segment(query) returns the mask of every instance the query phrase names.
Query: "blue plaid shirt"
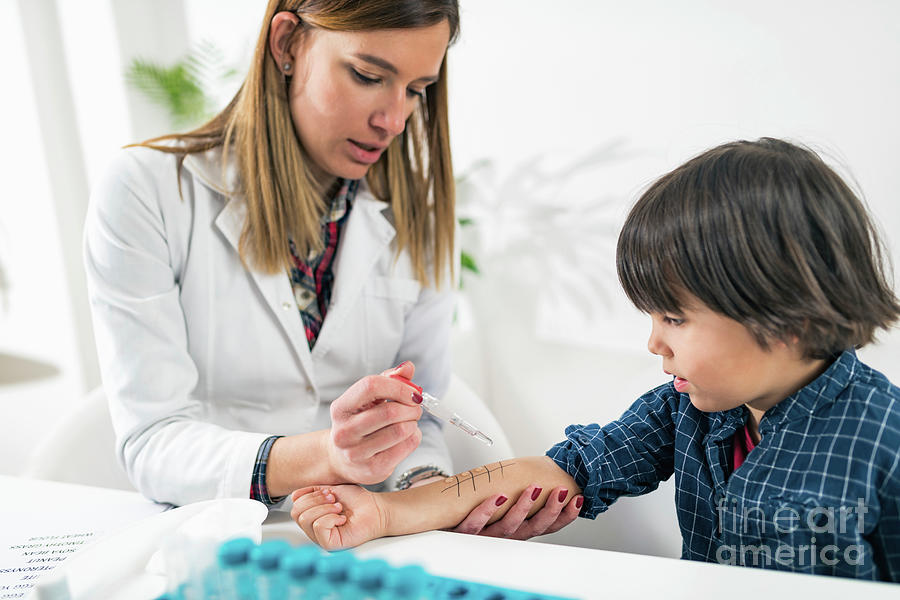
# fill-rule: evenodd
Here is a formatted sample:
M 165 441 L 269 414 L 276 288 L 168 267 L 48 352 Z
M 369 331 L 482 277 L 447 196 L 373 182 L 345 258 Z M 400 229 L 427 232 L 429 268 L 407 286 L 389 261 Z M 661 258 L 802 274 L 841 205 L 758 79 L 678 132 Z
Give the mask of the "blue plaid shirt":
M 733 470 L 733 436 L 745 423 L 749 412 L 743 407 L 723 412 L 702 413 L 669 382 L 643 395 L 618 420 L 606 425 L 570 425 L 566 430 L 567 438 L 546 453 L 582 487 L 585 500 L 580 516 L 594 518 L 620 496 L 648 493 L 674 473 L 676 480 L 676 510 L 683 541 L 681 558 L 868 579 L 900 582 L 900 390 L 881 374 L 860 362 L 853 351 L 845 351 L 817 379 L 767 411 L 758 425 L 762 439 L 738 469 Z

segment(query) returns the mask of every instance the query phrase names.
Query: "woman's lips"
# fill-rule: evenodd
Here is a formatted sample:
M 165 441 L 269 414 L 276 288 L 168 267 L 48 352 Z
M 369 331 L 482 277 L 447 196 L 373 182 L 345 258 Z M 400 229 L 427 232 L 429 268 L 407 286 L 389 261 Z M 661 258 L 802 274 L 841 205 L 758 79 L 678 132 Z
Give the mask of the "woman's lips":
M 350 139 L 348 139 L 351 157 L 358 162 L 366 164 L 373 164 L 379 159 L 385 148 L 384 146 L 373 144 L 367 144 Z

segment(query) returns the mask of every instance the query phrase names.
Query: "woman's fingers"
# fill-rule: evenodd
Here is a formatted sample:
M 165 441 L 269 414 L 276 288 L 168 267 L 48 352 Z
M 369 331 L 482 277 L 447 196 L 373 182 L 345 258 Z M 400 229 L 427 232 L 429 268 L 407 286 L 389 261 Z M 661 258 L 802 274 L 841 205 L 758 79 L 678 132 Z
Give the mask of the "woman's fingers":
M 563 487 L 559 487 L 552 490 L 543 507 L 524 522 L 517 530 L 513 536 L 517 539 L 526 539 L 549 532 L 549 528 L 555 523 L 559 516 L 568 499 L 568 490 Z
M 385 476 L 380 479 L 382 480 L 391 474 L 398 463 L 414 451 L 420 444 L 422 437 L 422 431 L 416 426 L 410 435 L 405 438 L 399 440 L 392 446 L 384 450 L 373 455 L 368 461 L 372 468 L 380 470 Z
M 404 362 L 393 368 L 383 371 L 380 375 L 387 376 L 398 375 L 408 380 L 412 380 L 415 372 L 415 365 L 410 361 L 404 361 Z
M 528 515 L 533 509 L 542 492 L 542 488 L 534 484 L 527 487 L 504 516 L 491 525 L 486 525 L 507 501 L 505 496 L 498 494 L 491 496 L 478 505 L 453 531 L 463 533 L 518 539 L 524 539 L 557 531 L 572 522 L 578 515 L 584 497 L 578 496 L 576 500 L 569 497 L 569 491 L 563 487 L 554 488 L 547 497 L 545 505 L 529 518 Z
M 367 484 L 379 482 L 388 477 L 398 464 L 416 448 L 421 440 L 421 432 L 417 426 L 422 414 L 420 392 L 409 384 L 393 377 L 413 377 L 415 366 L 408 361 L 380 375 L 365 377 L 354 384 L 331 405 L 332 425 L 327 447 L 329 462 L 333 471 L 341 480 Z
M 578 517 L 583 501 L 583 496 L 578 495 L 569 502 L 564 507 L 557 518 L 543 533 L 548 534 L 553 533 L 572 523 Z
M 484 530 L 483 534 L 494 537 L 503 537 L 508 538 L 513 536 L 522 526 L 527 518 L 528 514 L 542 491 L 541 487 L 531 484 L 520 495 L 515 503 L 501 519 Z
M 333 420 L 346 418 L 380 403 L 384 400 L 390 400 L 414 407 L 422 401 L 416 402 L 414 396 L 418 396 L 418 392 L 408 384 L 385 375 L 372 375 L 364 377 L 356 382 L 332 403 L 331 412 Z
M 419 406 L 409 406 L 396 402 L 381 402 L 361 412 L 347 416 L 339 421 L 335 421 L 337 434 L 335 441 L 342 444 L 349 445 L 360 442 L 365 438 L 391 425 L 408 422 L 417 422 L 423 412 Z
M 468 514 L 465 519 L 450 531 L 461 533 L 472 534 L 480 534 L 489 520 L 508 499 L 505 495 L 500 494 L 496 494 L 485 499 Z

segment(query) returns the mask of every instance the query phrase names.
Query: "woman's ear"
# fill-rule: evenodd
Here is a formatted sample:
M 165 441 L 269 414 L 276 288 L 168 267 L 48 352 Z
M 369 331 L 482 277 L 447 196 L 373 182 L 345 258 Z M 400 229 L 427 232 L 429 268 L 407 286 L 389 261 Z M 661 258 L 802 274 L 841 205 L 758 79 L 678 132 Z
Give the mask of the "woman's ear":
M 291 41 L 295 30 L 300 22 L 299 16 L 291 12 L 283 11 L 275 14 L 270 25 L 269 37 L 269 50 L 272 55 L 279 70 L 286 75 L 294 74 L 294 59 Z

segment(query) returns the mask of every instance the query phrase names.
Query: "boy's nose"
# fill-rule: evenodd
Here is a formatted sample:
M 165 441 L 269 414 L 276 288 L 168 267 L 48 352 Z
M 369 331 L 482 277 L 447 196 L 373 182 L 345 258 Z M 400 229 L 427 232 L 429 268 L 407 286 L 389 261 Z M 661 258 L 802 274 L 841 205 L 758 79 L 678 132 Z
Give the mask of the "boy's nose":
M 652 326 L 650 336 L 649 335 L 647 346 L 650 353 L 660 356 L 667 356 L 671 354 L 671 350 L 669 348 L 664 342 L 658 333 L 655 326 Z

